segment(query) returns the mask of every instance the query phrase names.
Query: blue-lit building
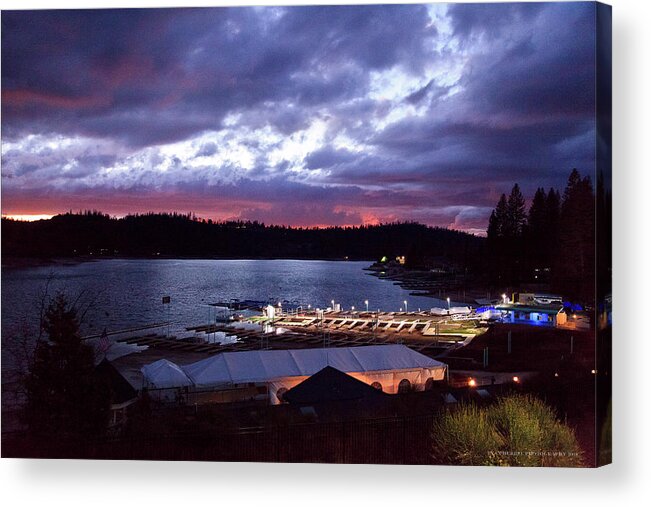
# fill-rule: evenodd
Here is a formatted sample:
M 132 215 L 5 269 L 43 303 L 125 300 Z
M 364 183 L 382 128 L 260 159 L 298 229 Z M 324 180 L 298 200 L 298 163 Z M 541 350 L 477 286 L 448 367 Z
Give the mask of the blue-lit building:
M 505 303 L 496 306 L 496 310 L 501 311 L 503 316 L 502 322 L 525 324 L 555 327 L 567 324 L 567 316 L 562 305 L 553 304 L 549 305 L 510 303 Z

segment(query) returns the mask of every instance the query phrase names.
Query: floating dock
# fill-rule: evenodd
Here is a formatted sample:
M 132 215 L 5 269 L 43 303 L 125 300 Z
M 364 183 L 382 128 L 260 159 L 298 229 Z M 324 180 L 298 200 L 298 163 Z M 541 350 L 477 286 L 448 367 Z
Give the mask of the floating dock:
M 309 311 L 278 314 L 271 319 L 259 316 L 249 318 L 242 323 L 211 323 L 184 328 L 190 335 L 186 337 L 165 336 L 158 333 L 151 333 L 121 338 L 116 342 L 169 351 L 213 354 L 223 352 L 269 349 L 357 346 L 373 344 L 404 344 L 415 350 L 432 357 L 482 332 L 475 322 L 464 321 L 460 322 L 423 312 L 341 312 L 331 311 L 321 312 Z

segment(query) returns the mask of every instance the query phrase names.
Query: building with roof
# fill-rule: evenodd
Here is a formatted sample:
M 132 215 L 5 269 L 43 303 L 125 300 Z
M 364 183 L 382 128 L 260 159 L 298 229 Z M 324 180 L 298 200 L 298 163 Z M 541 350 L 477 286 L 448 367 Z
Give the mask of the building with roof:
M 382 398 L 387 395 L 380 390 L 330 366 L 327 366 L 286 392 L 283 396 L 283 401 L 293 404 L 312 404 L 337 401 L 355 401 Z
M 533 301 L 525 304 L 519 303 L 507 303 L 496 305 L 495 309 L 502 312 L 502 322 L 558 327 L 567 324 L 567 315 L 562 304 L 538 304 Z
M 138 396 L 138 392 L 105 357 L 95 368 L 95 375 L 103 381 L 109 389 L 110 393 L 110 413 L 109 426 L 111 427 L 120 425 L 126 420 L 128 407 L 137 401 Z
M 171 380 L 162 387 L 155 362 L 142 368 L 144 384 L 152 389 L 182 388 L 196 403 L 266 398 L 272 404 L 282 403 L 283 394 L 329 365 L 336 369 L 383 392 L 391 394 L 407 390 L 422 390 L 445 377 L 447 368 L 445 364 L 430 358 L 403 345 L 391 344 L 353 347 L 225 352 L 185 366 L 179 366 L 169 362 L 165 366 L 165 371 L 173 372 L 178 381 L 178 386 Z M 180 370 L 184 375 L 177 375 Z

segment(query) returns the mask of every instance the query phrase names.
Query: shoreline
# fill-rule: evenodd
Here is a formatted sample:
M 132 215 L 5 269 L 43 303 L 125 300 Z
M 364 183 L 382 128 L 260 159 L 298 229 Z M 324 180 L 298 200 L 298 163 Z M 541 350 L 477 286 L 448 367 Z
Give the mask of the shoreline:
M 425 270 L 409 269 L 402 266 L 392 265 L 381 266 L 377 262 L 365 269 L 370 275 L 393 283 L 408 291 L 411 296 L 427 297 L 444 301 L 448 296 L 452 302 L 475 306 L 483 304 L 479 300 L 490 300 L 498 298 L 497 292 L 475 280 L 461 279 L 453 273 L 438 273 Z
M 50 258 L 1 256 L 1 270 L 15 270 L 51 266 L 72 266 L 88 262 L 96 262 L 104 260 L 205 260 L 238 261 L 273 260 L 296 261 L 316 261 L 339 262 L 375 262 L 371 259 L 323 258 L 303 257 L 305 258 L 269 257 L 262 256 L 256 257 L 236 257 L 202 256 L 192 256 L 161 255 L 157 256 L 96 256 L 62 257 Z

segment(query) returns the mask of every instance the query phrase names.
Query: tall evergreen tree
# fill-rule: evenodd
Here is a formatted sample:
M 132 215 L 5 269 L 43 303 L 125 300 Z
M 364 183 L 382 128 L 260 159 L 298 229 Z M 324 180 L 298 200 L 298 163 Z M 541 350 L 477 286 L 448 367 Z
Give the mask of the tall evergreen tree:
M 487 242 L 489 266 L 489 274 L 493 283 L 501 283 L 506 275 L 506 261 L 505 257 L 506 251 L 505 228 L 508 212 L 508 204 L 506 195 L 502 194 L 495 208 L 491 214 L 487 231 Z
M 548 217 L 547 198 L 544 188 L 538 188 L 535 194 L 528 214 L 527 227 L 532 237 L 541 236 L 545 235 Z
M 583 178 L 575 168 L 568 179 L 568 183 L 565 189 L 561 206 L 558 246 L 559 253 L 555 267 L 554 280 L 556 288 L 571 297 L 593 304 L 595 275 L 594 270 L 594 248 L 595 200 L 591 179 L 587 176 Z
M 551 187 L 547 195 L 547 201 L 546 205 L 547 211 L 547 220 L 549 229 L 546 233 L 552 235 L 552 240 L 555 239 L 560 223 L 560 212 L 561 200 L 559 191 Z
M 519 185 L 516 183 L 512 189 L 508 199 L 506 215 L 504 236 L 508 238 L 518 239 L 521 237 L 525 227 L 527 218 L 525 200 L 521 192 Z
M 505 194 L 502 194 L 496 206 L 495 211 L 495 221 L 496 225 L 497 237 L 504 237 L 506 232 L 506 225 L 508 213 L 508 209 L 507 198 Z
M 46 310 L 42 325 L 48 339 L 38 342 L 33 363 L 26 379 L 27 402 L 25 410 L 25 419 L 32 433 L 43 437 L 74 438 L 98 436 L 105 430 L 108 420 L 110 397 L 108 387 L 95 375 L 94 356 L 93 349 L 81 341 L 76 309 L 69 303 L 63 294 L 58 294 Z
M 555 255 L 558 245 L 558 239 L 560 224 L 560 215 L 561 199 L 560 192 L 554 188 L 550 188 L 547 197 L 546 210 L 547 208 L 547 228 L 544 235 L 546 239 L 545 248 L 545 267 L 550 268 L 553 266 Z
M 546 234 L 548 230 L 548 220 L 547 197 L 544 188 L 538 188 L 535 194 L 530 207 L 528 215 L 525 238 L 527 257 L 526 262 L 528 274 L 534 273 L 534 281 L 542 281 L 542 272 L 540 271 L 545 265 L 547 250 L 546 246 L 547 242 Z
M 510 284 L 517 285 L 522 278 L 525 267 L 523 260 L 525 254 L 524 247 L 524 238 L 523 236 L 527 217 L 525 200 L 521 192 L 519 185 L 516 183 L 513 187 L 508 199 L 504 229 L 504 245 L 506 262 L 505 267 L 507 275 L 506 278 Z
M 498 236 L 499 232 L 499 225 L 497 217 L 495 210 L 493 210 L 489 218 L 487 232 L 487 238 L 489 242 L 493 242 Z

